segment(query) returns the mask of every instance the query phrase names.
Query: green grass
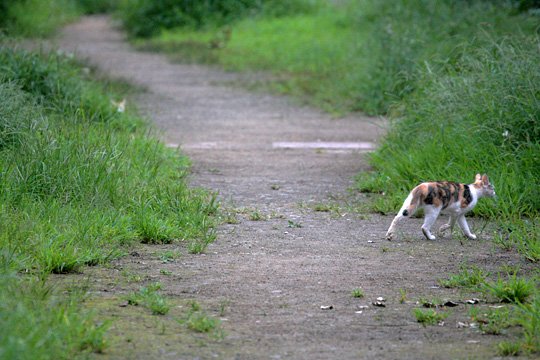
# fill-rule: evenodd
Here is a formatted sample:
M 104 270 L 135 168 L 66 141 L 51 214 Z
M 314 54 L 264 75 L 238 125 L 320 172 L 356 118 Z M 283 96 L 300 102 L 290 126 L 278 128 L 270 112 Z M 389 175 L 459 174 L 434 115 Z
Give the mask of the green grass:
M 149 128 L 129 107 L 125 113 L 118 113 L 110 100 L 123 98 L 125 85 L 105 84 L 94 82 L 71 60 L 55 54 L 37 54 L 13 49 L 13 45 L 4 38 L 0 51 L 0 210 L 0 276 L 8 285 L 0 287 L 2 303 L 2 333 L 10 336 L 0 339 L 0 354 L 19 354 L 8 358 L 74 358 L 88 351 L 99 352 L 107 345 L 103 340 L 106 327 L 94 323 L 93 314 L 85 310 L 79 300 L 42 285 L 50 273 L 69 273 L 81 270 L 85 267 L 105 263 L 124 254 L 126 247 L 135 242 L 159 243 L 186 242 L 192 251 L 201 252 L 215 237 L 213 230 L 217 208 L 214 196 L 200 189 L 189 189 L 186 179 L 189 169 L 189 160 L 177 152 L 167 148 L 149 134 Z M 155 313 L 165 313 L 168 305 L 158 299 L 150 305 Z
M 481 331 L 486 334 L 499 335 L 503 334 L 506 329 L 517 324 L 517 321 L 515 315 L 511 314 L 510 310 L 506 307 L 498 309 L 488 309 L 475 307 L 471 307 L 470 312 L 470 316 L 471 320 L 478 324 Z
M 447 279 L 439 279 L 439 284 L 444 287 L 449 288 L 455 288 L 459 287 L 472 288 L 482 285 L 485 281 L 489 274 L 483 270 L 473 265 L 469 267 L 462 265 L 459 273 L 450 275 Z
M 337 114 L 360 110 L 370 113 L 386 112 L 394 102 L 406 97 L 418 87 L 427 65 L 430 71 L 445 63 L 458 61 L 461 53 L 459 48 L 463 42 L 479 37 L 487 31 L 498 34 L 519 33 L 522 29 L 533 32 L 535 25 L 534 17 L 511 14 L 513 8 L 504 2 L 471 1 L 466 3 L 454 1 L 348 1 L 335 5 L 319 2 L 311 12 L 289 12 L 287 17 L 255 17 L 235 22 L 224 29 L 216 25 L 196 30 L 184 27 L 165 31 L 145 43 L 144 47 L 169 52 L 179 61 L 213 63 L 235 71 L 265 70 L 275 75 L 257 85 L 293 96 Z
M 230 40 L 225 39 L 222 29 L 199 31 L 191 31 L 186 29 L 165 31 L 159 36 L 148 41 L 135 42 L 143 49 L 167 51 L 176 61 L 218 64 L 229 70 L 241 71 L 264 70 L 274 74 L 271 81 L 255 84 L 271 90 L 294 95 L 300 99 L 317 104 L 330 111 L 341 111 L 345 108 L 355 106 L 349 95 L 355 79 L 350 78 L 351 69 L 346 66 L 352 65 L 356 69 L 362 66 L 362 59 L 349 52 L 355 45 L 355 33 L 341 25 L 334 12 L 321 11 L 310 15 L 300 15 L 277 18 L 264 18 L 244 20 L 235 24 L 232 28 Z M 340 77 L 338 85 L 335 80 Z M 339 16 L 344 17 L 343 11 Z
M 278 17 L 292 12 L 297 13 L 310 12 L 318 1 L 314 0 L 209 0 L 202 2 L 167 0 L 156 1 L 142 0 L 122 0 L 117 15 L 122 21 L 126 30 L 131 36 L 146 37 L 159 34 L 160 30 L 178 27 L 200 29 L 209 27 L 226 26 L 236 22 L 243 18 L 250 17 Z
M 176 250 L 165 250 L 156 254 L 159 258 L 162 263 L 166 263 L 173 262 L 178 259 L 182 257 L 182 253 L 180 251 Z
M 461 273 L 449 276 L 449 280 L 442 282 L 443 286 L 448 281 L 451 287 L 460 288 L 481 292 L 488 302 L 496 301 L 509 304 L 499 309 L 494 309 L 475 306 L 470 306 L 470 318 L 479 325 L 480 330 L 487 334 L 499 335 L 506 333 L 506 329 L 513 328 L 519 331 L 520 337 L 514 341 L 501 342 L 498 347 L 498 351 L 501 355 L 522 354 L 536 354 L 540 352 L 540 295 L 538 287 L 538 275 L 528 277 L 522 276 L 518 277 L 516 267 L 512 268 L 506 275 L 499 274 L 496 280 L 489 280 L 488 273 L 476 267 L 472 267 L 471 271 L 462 265 Z
M 93 312 L 81 309 L 81 302 L 85 300 L 81 293 L 73 291 L 66 294 L 51 287 L 41 280 L 0 272 L 0 330 L 0 356 L 4 359 L 71 359 L 93 352 L 98 353 L 103 352 L 107 345 L 106 338 L 106 333 L 109 323 L 97 323 Z
M 502 302 L 509 303 L 514 303 L 521 304 L 526 303 L 535 291 L 535 284 L 533 280 L 518 277 L 515 275 L 509 276 L 506 280 L 500 277 L 495 282 L 486 282 L 485 285 L 487 292 Z
M 351 295 L 354 298 L 362 298 L 364 297 L 364 293 L 362 289 L 360 288 L 356 288 L 352 290 Z
M 0 25 L 4 25 L 8 33 L 12 35 L 27 36 L 47 36 L 51 34 L 60 27 L 76 19 L 81 13 L 80 9 L 76 1 L 66 0 L 50 0 L 46 1 L 36 0 L 9 0 L 5 6 L 6 8 L 0 21 Z
M 0 5 L 0 28 L 10 36 L 35 37 L 46 37 L 52 35 L 61 27 L 75 20 L 80 16 L 84 14 L 90 14 L 101 13 L 114 10 L 117 5 L 117 0 L 8 0 L 4 0 Z
M 419 309 L 413 309 L 413 314 L 418 322 L 424 326 L 429 325 L 435 325 L 443 321 L 448 317 L 448 313 L 438 312 L 432 309 L 425 309 L 427 310 Z
M 249 215 L 249 220 L 254 221 L 260 221 L 265 220 L 265 218 L 264 216 L 259 210 L 255 209 Z
M 191 301 L 190 308 L 185 318 L 178 321 L 189 329 L 196 332 L 203 333 L 208 333 L 218 338 L 223 338 L 224 334 L 221 324 L 220 320 L 214 317 L 209 315 L 202 309 L 200 304 L 195 301 Z M 220 313 L 223 313 L 224 311 L 225 304 L 222 303 Z
M 154 283 L 142 288 L 137 292 L 132 293 L 127 296 L 126 299 L 129 305 L 139 306 L 143 306 L 151 311 L 153 315 L 164 315 L 168 313 L 170 309 L 170 306 L 167 301 L 159 292 L 161 289 L 161 283 Z
M 523 328 L 523 336 L 522 347 L 526 353 L 540 353 L 540 297 L 537 292 L 536 296 L 532 300 L 525 304 L 523 303 L 518 304 L 519 315 L 517 319 L 518 323 Z
M 498 353 L 502 356 L 517 356 L 520 354 L 521 350 L 521 346 L 519 343 L 515 342 L 505 341 L 503 341 L 498 344 L 497 349 Z
M 388 210 L 396 208 L 410 189 L 421 180 L 445 178 L 471 184 L 475 172 L 487 173 L 495 185 L 499 199 L 496 207 L 488 201 L 479 202 L 477 214 L 507 217 L 514 215 L 534 215 L 540 208 L 540 198 L 537 194 L 539 163 L 536 155 L 540 148 L 536 139 L 540 130 L 535 119 L 538 105 L 536 95 L 540 73 L 536 64 L 539 54 L 537 47 L 538 39 L 533 36 L 501 40 L 480 48 L 470 48 L 464 53 L 460 62 L 447 68 L 442 74 L 425 74 L 424 88 L 409 97 L 379 151 L 373 154 L 371 160 L 377 171 L 375 177 L 361 179 L 359 188 L 368 191 L 384 191 L 388 195 L 380 206 Z M 505 167 L 500 167 L 501 161 L 505 162 Z

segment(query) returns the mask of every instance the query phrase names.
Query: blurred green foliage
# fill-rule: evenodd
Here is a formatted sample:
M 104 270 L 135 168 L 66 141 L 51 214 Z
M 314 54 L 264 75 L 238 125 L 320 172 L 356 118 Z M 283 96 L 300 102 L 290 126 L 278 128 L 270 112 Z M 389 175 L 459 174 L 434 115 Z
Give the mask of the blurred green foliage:
M 123 0 L 120 5 L 119 14 L 129 34 L 136 37 L 147 37 L 157 34 L 162 30 L 177 27 L 202 28 L 206 26 L 223 26 L 245 17 L 261 15 L 277 16 L 308 11 L 313 8 L 314 0 L 203 0 L 199 1 L 185 0 Z

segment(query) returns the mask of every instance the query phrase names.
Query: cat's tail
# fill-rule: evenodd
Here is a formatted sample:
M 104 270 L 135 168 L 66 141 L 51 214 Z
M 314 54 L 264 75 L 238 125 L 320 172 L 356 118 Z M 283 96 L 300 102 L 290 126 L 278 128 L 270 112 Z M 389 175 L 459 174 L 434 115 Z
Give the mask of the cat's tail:
M 423 192 L 419 185 L 411 191 L 408 196 L 405 200 L 401 208 L 398 213 L 393 220 L 386 234 L 386 240 L 392 240 L 394 236 L 395 231 L 397 224 L 403 217 L 407 217 L 412 216 L 417 209 L 422 200 Z
M 408 216 L 412 216 L 416 211 L 421 201 L 421 198 L 423 194 L 423 192 L 420 186 L 416 186 L 411 192 L 406 199 L 401 209 L 400 210 L 400 215 L 407 217 Z

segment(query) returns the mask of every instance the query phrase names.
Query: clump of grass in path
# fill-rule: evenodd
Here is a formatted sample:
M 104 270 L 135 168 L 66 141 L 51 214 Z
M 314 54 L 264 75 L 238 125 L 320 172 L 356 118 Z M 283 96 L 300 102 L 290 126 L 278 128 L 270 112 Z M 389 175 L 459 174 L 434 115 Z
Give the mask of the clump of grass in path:
M 161 289 L 161 283 L 154 283 L 142 288 L 137 292 L 132 293 L 127 296 L 126 299 L 129 305 L 139 306 L 143 306 L 151 310 L 153 315 L 164 315 L 168 313 L 170 309 L 170 307 L 166 300 L 159 292 Z
M 470 316 L 471 320 L 478 324 L 480 330 L 485 334 L 500 335 L 508 328 L 517 324 L 517 321 L 513 315 L 507 307 L 496 309 L 491 309 L 471 307 L 470 312 Z
M 432 309 L 423 310 L 421 309 L 413 309 L 413 313 L 417 321 L 424 326 L 429 325 L 435 325 L 439 323 L 448 317 L 448 313 L 438 312 Z
M 462 265 L 459 273 L 450 275 L 447 279 L 439 279 L 439 284 L 444 287 L 449 288 L 454 288 L 461 287 L 470 288 L 477 287 L 484 283 L 488 275 L 490 274 L 475 266 L 468 267 L 464 265 Z
M 501 301 L 501 302 L 522 304 L 527 302 L 529 298 L 533 295 L 535 288 L 534 281 L 523 278 L 518 278 L 515 274 L 505 279 L 500 277 L 494 282 L 486 282 L 485 285 L 487 292 Z
M 364 293 L 362 289 L 360 288 L 356 288 L 352 290 L 351 295 L 354 298 L 362 298 L 364 297 Z
M 179 322 L 187 327 L 187 328 L 196 332 L 205 333 L 209 333 L 216 337 L 221 338 L 225 335 L 221 326 L 221 321 L 213 316 L 209 315 L 203 310 L 198 302 L 192 301 L 190 304 L 190 308 L 185 318 L 186 319 L 179 320 Z M 225 311 L 223 303 L 221 307 L 221 312 Z

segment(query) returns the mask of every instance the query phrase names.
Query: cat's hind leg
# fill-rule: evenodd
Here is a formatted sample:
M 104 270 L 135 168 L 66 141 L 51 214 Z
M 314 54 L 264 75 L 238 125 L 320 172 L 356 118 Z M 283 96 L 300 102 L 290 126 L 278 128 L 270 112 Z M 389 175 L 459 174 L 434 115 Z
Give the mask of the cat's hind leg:
M 468 224 L 466 220 L 465 215 L 461 215 L 458 219 L 458 223 L 463 232 L 466 237 L 472 240 L 474 240 L 477 238 L 475 234 L 471 233 Z
M 407 217 L 412 215 L 414 213 L 415 209 L 414 207 L 410 210 L 411 204 L 412 198 L 413 198 L 412 194 L 409 194 L 401 208 L 397 214 L 394 218 L 391 224 L 386 233 L 385 238 L 388 240 L 392 240 L 394 237 L 397 224 L 403 217 Z
M 435 236 L 431 234 L 431 228 L 435 222 L 442 208 L 443 207 L 436 207 L 432 205 L 428 205 L 424 207 L 425 215 L 424 222 L 421 229 L 425 237 L 429 240 L 435 240 L 436 238 Z
M 443 225 L 439 228 L 438 234 L 441 235 L 447 230 L 450 229 L 450 235 L 451 235 L 457 219 L 457 217 L 453 215 L 450 215 L 449 222 Z
M 386 239 L 390 241 L 394 238 L 395 232 L 396 227 L 398 222 L 403 218 L 402 212 L 399 212 L 394 218 L 385 236 Z

